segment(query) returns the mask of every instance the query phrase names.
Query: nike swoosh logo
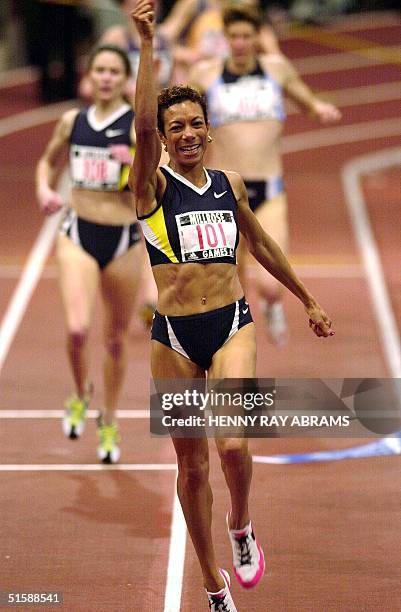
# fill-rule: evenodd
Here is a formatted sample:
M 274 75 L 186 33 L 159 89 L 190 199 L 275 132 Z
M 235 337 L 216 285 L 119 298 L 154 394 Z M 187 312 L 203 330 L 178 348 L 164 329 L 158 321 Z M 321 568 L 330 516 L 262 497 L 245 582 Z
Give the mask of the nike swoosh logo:
M 242 313 L 245 314 L 248 312 L 249 308 L 248 306 L 247 308 L 242 310 Z
M 214 191 L 214 196 L 216 199 L 220 198 L 225 194 L 227 193 L 227 190 L 223 192 L 218 194 L 215 192 Z
M 111 138 L 121 135 L 124 133 L 124 130 L 120 129 L 107 129 L 105 133 L 106 137 Z

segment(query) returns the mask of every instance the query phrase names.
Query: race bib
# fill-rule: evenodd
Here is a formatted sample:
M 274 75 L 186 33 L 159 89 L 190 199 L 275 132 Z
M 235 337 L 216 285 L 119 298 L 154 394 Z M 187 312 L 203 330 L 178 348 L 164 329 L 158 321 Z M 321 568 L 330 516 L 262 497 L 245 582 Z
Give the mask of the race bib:
M 231 121 L 258 120 L 272 118 L 277 118 L 280 106 L 280 97 L 277 91 L 269 81 L 260 78 L 250 77 L 245 77 L 235 83 L 227 84 L 219 90 L 219 106 L 223 109 L 226 120 Z
M 235 258 L 235 247 L 237 235 L 237 229 L 233 212 L 231 211 L 196 211 L 188 213 L 183 213 L 175 216 L 180 242 L 182 262 L 198 262 L 208 260 L 218 259 L 224 257 Z
M 119 191 L 121 167 L 120 162 L 113 158 L 111 152 L 104 148 L 83 146 L 79 145 L 72 145 L 70 151 L 70 169 L 73 186 L 79 188 L 97 190 Z

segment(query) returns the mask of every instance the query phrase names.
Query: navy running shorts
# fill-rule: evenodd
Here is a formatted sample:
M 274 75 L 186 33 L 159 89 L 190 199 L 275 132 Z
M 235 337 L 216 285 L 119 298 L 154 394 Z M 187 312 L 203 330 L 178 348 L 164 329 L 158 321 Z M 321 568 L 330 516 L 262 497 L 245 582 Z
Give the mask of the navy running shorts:
M 171 348 L 201 367 L 205 372 L 210 368 L 214 354 L 240 329 L 247 324 L 253 321 L 249 306 L 244 297 L 235 302 L 214 310 L 202 313 L 185 316 L 163 316 L 156 310 L 153 321 L 151 333 L 151 338 Z
M 132 246 L 141 240 L 141 230 L 138 223 L 134 223 L 130 225 L 110 225 L 100 224 L 88 221 L 77 216 L 74 210 L 70 209 L 61 225 L 60 233 L 67 236 L 96 260 L 101 270 L 105 268 L 110 262 L 125 253 Z
M 284 192 L 284 184 L 281 176 L 273 177 L 266 180 L 244 180 L 247 191 L 250 208 L 254 212 L 264 201 L 269 201 L 274 197 Z

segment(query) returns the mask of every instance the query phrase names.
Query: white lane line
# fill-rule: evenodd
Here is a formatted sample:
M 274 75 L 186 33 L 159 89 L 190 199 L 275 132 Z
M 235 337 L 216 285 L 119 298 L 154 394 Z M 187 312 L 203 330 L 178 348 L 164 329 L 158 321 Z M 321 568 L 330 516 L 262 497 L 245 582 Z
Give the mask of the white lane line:
M 393 166 L 401 166 L 401 148 L 395 148 L 356 158 L 347 163 L 342 169 L 342 178 L 345 197 L 354 231 L 361 254 L 377 320 L 380 331 L 380 335 L 387 363 L 392 377 L 401 379 L 401 343 L 397 325 L 392 308 L 378 250 L 368 215 L 361 186 L 361 177 L 369 172 L 373 172 Z M 289 462 L 287 456 L 253 456 L 253 463 L 284 464 Z M 400 455 L 400 442 L 395 439 L 387 438 L 398 453 Z M 401 405 L 401 397 L 398 384 L 397 389 Z
M 164 605 L 164 612 L 180 612 L 183 577 L 185 559 L 186 537 L 186 526 L 180 503 L 176 492 L 174 498 L 173 513 L 171 527 L 169 553 L 168 559 L 167 576 Z
M 95 464 L 2 464 L 0 467 L 0 472 L 57 472 L 62 471 L 66 472 L 77 471 L 176 471 L 177 467 L 176 464 L 115 464 L 111 465 Z
M 302 76 L 322 73 L 326 74 L 330 72 L 336 72 L 348 70 L 354 70 L 358 68 L 366 68 L 383 64 L 383 60 L 374 57 L 373 48 L 369 48 L 365 50 L 370 56 L 355 55 L 354 53 L 345 51 L 322 55 L 293 59 L 292 62 Z M 387 46 L 388 53 L 393 53 L 395 57 L 400 52 L 401 45 Z
M 38 70 L 33 66 L 25 66 L 27 67 L 18 68 L 1 72 L 0 75 L 0 89 L 23 85 L 35 82 L 38 78 L 39 74 Z
M 61 210 L 45 220 L 24 266 L 23 271 L 0 325 L 0 375 L 10 347 L 25 313 L 33 293 L 41 276 L 43 268 L 51 250 L 57 231 L 65 210 Z M 59 110 L 60 104 L 38 110 L 41 112 L 29 114 L 29 122 L 35 121 L 34 125 L 51 121 L 55 108 Z M 68 171 L 66 169 L 59 178 L 58 189 L 64 200 L 68 200 L 70 187 Z M 0 137 L 19 130 L 14 129 L 7 133 L 7 126 L 3 124 L 3 133 L 0 119 Z M 26 113 L 21 113 L 25 117 L 21 123 L 26 123 Z M 22 117 L 17 115 L 13 118 Z M 30 122 L 29 127 L 33 127 Z
M 366 208 L 361 183 L 361 177 L 369 172 L 384 169 L 393 166 L 401 166 L 401 148 L 395 148 L 381 151 L 354 159 L 345 165 L 342 171 L 342 178 L 345 196 L 352 224 L 364 264 L 367 279 L 380 332 L 381 338 L 389 369 L 392 377 L 401 378 L 401 343 L 398 328 L 391 304 L 378 250 Z
M 28 409 L 14 410 L 4 410 L 0 409 L 0 419 L 59 419 L 64 417 L 65 413 L 63 410 L 32 410 Z M 122 419 L 148 419 L 150 414 L 149 410 L 143 409 L 145 410 L 117 410 L 116 413 L 117 418 Z M 86 414 L 87 418 L 97 418 L 99 414 L 97 410 L 88 410 Z
M 401 81 L 390 83 L 383 83 L 373 87 L 370 85 L 351 88 L 346 88 L 339 90 L 335 90 L 319 91 L 319 96 L 323 99 L 331 102 L 341 107 L 364 106 L 362 105 L 376 104 L 382 102 L 392 101 L 401 99 Z M 290 99 L 286 103 L 288 107 L 287 115 L 298 114 L 302 112 Z
M 36 109 L 20 113 L 0 119 L 0 138 L 46 123 L 49 123 L 58 119 L 67 110 L 77 105 L 77 101 L 65 102 L 57 103 Z
M 8 306 L 0 327 L 0 373 L 3 366 L 10 347 L 24 315 L 28 304 L 38 282 L 44 264 L 49 254 L 62 214 L 62 210 L 45 221 L 30 253 L 21 278 Z
M 369 122 L 363 122 L 342 126 L 336 126 L 325 128 L 316 128 L 316 130 L 309 131 L 286 136 L 282 139 L 282 150 L 283 154 L 296 153 L 318 148 L 357 142 L 401 135 L 401 121 L 399 117 L 397 118 L 387 119 Z

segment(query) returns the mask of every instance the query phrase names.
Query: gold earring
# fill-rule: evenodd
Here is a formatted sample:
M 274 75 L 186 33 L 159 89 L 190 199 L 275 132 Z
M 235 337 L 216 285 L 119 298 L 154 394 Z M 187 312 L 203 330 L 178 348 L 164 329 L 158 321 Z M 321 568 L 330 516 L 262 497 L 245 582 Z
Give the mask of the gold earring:
M 213 140 L 211 136 L 209 135 L 208 134 L 207 140 L 210 144 Z

